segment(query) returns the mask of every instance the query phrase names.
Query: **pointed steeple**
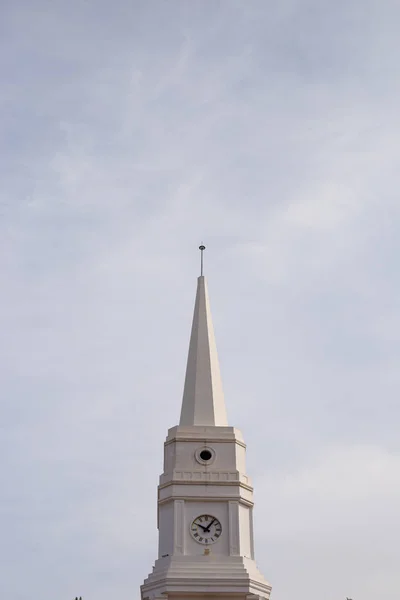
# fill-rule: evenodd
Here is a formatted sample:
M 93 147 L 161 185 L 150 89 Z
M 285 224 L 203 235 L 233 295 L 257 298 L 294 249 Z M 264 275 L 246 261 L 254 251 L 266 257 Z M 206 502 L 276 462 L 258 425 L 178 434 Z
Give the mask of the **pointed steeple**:
M 197 290 L 191 334 L 180 421 L 181 426 L 205 425 L 212 426 L 228 426 L 218 358 L 211 315 L 206 279 L 202 274 L 198 279 Z M 203 251 L 205 247 L 199 247 Z

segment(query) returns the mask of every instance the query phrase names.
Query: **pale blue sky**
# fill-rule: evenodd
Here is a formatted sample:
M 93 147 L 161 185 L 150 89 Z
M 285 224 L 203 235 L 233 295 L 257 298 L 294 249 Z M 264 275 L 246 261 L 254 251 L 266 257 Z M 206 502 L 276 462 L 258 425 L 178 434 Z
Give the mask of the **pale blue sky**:
M 107 1 L 103 0 L 3 0 L 0 4 L 0 329 L 0 450 L 2 458 L 0 597 L 10 600 L 71 600 L 81 594 L 84 600 L 139 599 L 139 586 L 156 558 L 156 491 L 166 431 L 178 421 L 198 268 L 198 244 L 207 244 L 206 268 L 230 424 L 243 429 L 256 496 L 256 550 L 258 566 L 273 585 L 273 600 L 398 600 L 400 585 L 400 504 L 399 383 L 400 333 L 398 269 L 400 216 L 399 9 L 398 0 L 282 0 L 275 4 L 260 0 Z

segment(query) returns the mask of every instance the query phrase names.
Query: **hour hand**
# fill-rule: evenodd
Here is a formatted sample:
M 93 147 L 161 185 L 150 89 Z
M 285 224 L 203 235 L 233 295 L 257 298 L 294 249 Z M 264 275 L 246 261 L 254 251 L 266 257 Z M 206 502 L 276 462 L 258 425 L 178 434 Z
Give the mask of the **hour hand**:
M 202 528 L 202 530 L 206 532 L 207 531 L 207 527 L 202 526 L 201 524 L 197 523 L 196 525 Z

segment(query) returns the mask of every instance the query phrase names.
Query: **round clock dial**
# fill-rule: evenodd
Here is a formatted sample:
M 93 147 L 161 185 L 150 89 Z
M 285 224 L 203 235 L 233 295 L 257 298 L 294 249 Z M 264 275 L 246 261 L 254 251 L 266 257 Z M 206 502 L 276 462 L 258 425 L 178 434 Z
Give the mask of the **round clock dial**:
M 202 515 L 194 519 L 190 527 L 191 533 L 193 537 L 198 543 L 205 544 L 211 544 L 216 542 L 219 538 L 221 534 L 222 530 L 221 524 L 218 519 L 210 515 Z

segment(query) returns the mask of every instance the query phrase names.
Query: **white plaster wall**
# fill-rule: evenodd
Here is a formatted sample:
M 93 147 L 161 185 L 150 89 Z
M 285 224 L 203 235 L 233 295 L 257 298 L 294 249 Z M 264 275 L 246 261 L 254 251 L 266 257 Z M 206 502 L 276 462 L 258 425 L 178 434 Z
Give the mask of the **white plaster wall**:
M 159 506 L 159 558 L 166 554 L 171 555 L 173 554 L 174 535 L 174 509 L 173 502 L 170 502 Z
M 164 472 L 165 474 L 172 473 L 176 460 L 175 454 L 176 452 L 176 445 L 175 443 L 171 443 L 164 446 Z
M 227 499 L 239 499 L 239 498 L 252 503 L 253 497 L 253 492 L 250 490 L 242 488 L 238 485 L 216 485 L 212 481 L 202 484 L 192 485 L 185 483 L 178 483 L 161 488 L 159 492 L 159 498 L 163 501 L 173 497 L 197 498 L 202 495 L 205 499 L 212 499 L 216 498 Z M 228 482 L 227 476 L 223 473 L 224 477 L 223 481 Z
M 237 444 L 235 445 L 236 461 L 236 467 L 239 472 L 243 474 L 247 473 L 246 472 L 246 448 L 241 445 Z
M 240 555 L 250 558 L 252 557 L 251 536 L 251 531 L 250 520 L 251 516 L 249 508 L 241 505 L 239 507 L 239 524 L 240 546 Z
M 168 444 L 165 449 L 164 462 L 164 474 L 169 473 L 174 469 L 200 469 L 221 470 L 225 469 L 238 470 L 245 473 L 245 449 L 234 442 L 214 442 L 210 440 L 202 441 L 179 441 Z M 204 448 L 206 446 L 212 448 L 215 452 L 215 459 L 207 465 L 203 465 L 196 460 L 195 455 L 196 450 Z

